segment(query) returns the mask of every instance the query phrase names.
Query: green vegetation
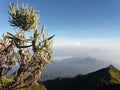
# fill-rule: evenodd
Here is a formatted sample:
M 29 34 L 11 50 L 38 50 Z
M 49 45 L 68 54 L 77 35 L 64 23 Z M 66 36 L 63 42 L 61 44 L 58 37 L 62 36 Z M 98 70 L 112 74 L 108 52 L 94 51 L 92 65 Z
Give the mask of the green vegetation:
M 45 35 L 44 30 L 44 25 L 42 25 L 42 29 L 40 30 L 38 29 L 39 23 L 39 15 L 38 11 L 33 8 L 34 7 L 29 7 L 27 3 L 27 5 L 25 5 L 22 3 L 19 7 L 18 2 L 16 6 L 12 3 L 10 3 L 9 6 L 9 16 L 10 14 L 9 21 L 11 26 L 12 26 L 19 30 L 15 32 L 17 33 L 15 34 L 8 32 L 4 34 L 3 33 L 3 37 L 0 41 L 0 89 L 4 90 L 8 90 L 8 89 L 12 90 L 16 89 L 15 90 L 21 89 L 19 90 L 45 90 L 45 88 L 43 85 L 39 85 L 37 82 L 40 76 L 42 71 L 43 71 L 46 64 L 50 64 L 51 63 L 52 51 L 52 45 L 54 34 L 53 36 Z M 14 73 L 8 76 L 7 74 L 11 71 L 14 66 L 18 66 L 18 67 Z M 30 34 L 25 34 L 30 32 L 31 33 L 30 36 L 27 36 Z
M 117 70 L 114 66 L 110 65 L 109 69 L 110 67 L 109 72 L 111 74 L 111 78 L 110 83 L 113 83 L 120 84 L 120 71 Z
M 33 84 L 32 86 L 28 85 L 31 83 L 26 83 L 19 85 L 17 89 L 18 90 L 47 90 L 43 84 Z

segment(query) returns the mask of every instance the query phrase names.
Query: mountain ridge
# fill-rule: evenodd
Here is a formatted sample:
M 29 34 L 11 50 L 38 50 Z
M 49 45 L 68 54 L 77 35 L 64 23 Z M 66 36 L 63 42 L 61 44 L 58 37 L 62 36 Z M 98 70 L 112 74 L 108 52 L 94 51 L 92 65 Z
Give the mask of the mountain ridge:
M 46 86 L 46 88 L 49 90 L 119 90 L 120 86 L 120 71 L 112 65 L 107 66 L 109 67 L 103 68 L 101 69 L 91 73 L 89 73 L 85 75 L 79 75 L 73 78 L 58 78 L 54 80 L 49 80 L 45 82 L 42 83 Z

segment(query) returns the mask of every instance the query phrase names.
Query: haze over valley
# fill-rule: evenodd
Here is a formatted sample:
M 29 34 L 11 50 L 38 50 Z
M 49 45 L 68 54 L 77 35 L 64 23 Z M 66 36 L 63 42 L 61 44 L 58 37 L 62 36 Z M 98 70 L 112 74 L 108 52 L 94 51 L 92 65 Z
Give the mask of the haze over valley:
M 75 46 L 73 47 L 55 47 L 53 56 L 54 55 L 52 60 L 52 64 L 46 66 L 45 70 L 42 74 L 41 80 L 43 81 L 45 80 L 54 79 L 58 77 L 63 77 L 61 78 L 70 77 L 74 77 L 80 74 L 85 74 L 93 72 L 102 68 L 106 67 L 110 65 L 113 65 L 119 69 L 120 69 L 120 62 L 119 51 L 118 47 L 109 47 L 105 48 L 99 47 L 85 47 L 79 46 Z

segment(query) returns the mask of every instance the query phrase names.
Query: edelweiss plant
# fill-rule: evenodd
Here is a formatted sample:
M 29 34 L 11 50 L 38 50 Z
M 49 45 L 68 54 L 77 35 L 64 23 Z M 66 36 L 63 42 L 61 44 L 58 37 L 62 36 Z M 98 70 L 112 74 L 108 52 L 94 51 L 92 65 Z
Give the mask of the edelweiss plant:
M 9 6 L 9 15 L 10 15 L 9 19 L 10 25 L 17 28 L 18 30 L 18 31 L 15 35 L 9 32 L 8 32 L 2 36 L 4 37 L 0 40 L 0 86 L 1 90 L 6 90 L 10 89 L 13 90 L 13 89 L 17 90 L 23 87 L 31 86 L 32 85 L 36 83 L 37 83 L 42 71 L 44 70 L 45 65 L 51 63 L 52 51 L 52 45 L 54 34 L 53 36 L 49 36 L 44 34 L 44 25 L 42 25 L 42 29 L 40 30 L 38 29 L 39 21 L 39 14 L 33 7 L 29 7 L 28 5 L 21 4 L 20 7 L 17 3 L 16 7 L 13 3 L 10 3 Z M 34 35 L 31 36 L 27 35 L 26 37 L 26 32 L 30 32 Z M 23 84 L 26 83 L 28 84 Z

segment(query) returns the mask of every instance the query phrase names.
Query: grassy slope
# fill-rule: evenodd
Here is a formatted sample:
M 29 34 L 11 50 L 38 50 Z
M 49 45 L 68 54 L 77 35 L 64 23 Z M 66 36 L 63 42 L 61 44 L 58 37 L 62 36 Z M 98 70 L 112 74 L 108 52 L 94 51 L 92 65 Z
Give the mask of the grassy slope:
M 109 65 L 109 72 L 111 76 L 111 78 L 110 83 L 120 84 L 120 71 L 118 71 L 115 67 L 111 65 L 110 67 Z
M 29 86 L 29 82 L 21 84 L 20 84 L 17 89 L 18 90 L 47 90 L 43 84 L 34 84 L 33 86 Z M 10 78 L 5 78 L 3 79 L 5 83 L 10 82 L 13 80 L 11 78 L 13 77 L 8 77 Z M 1 86 L 1 85 L 0 84 L 0 86 Z
M 35 84 L 37 85 L 30 86 L 26 88 L 27 87 L 23 88 L 17 90 L 47 90 L 44 85 L 40 84 Z

